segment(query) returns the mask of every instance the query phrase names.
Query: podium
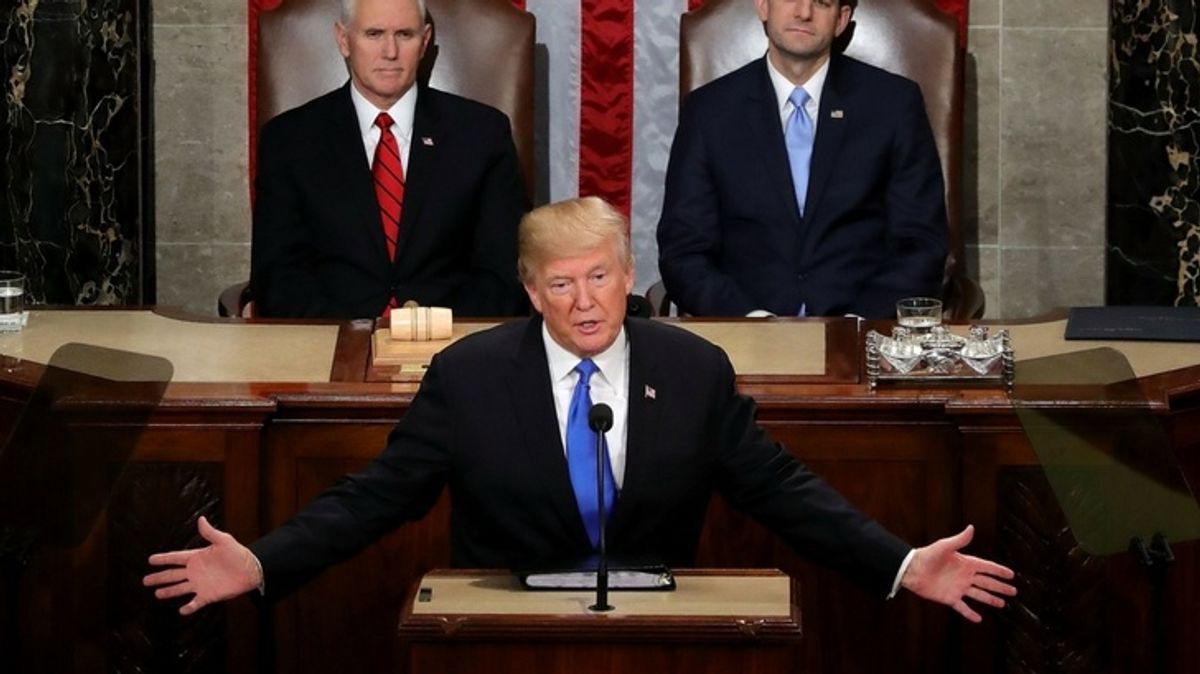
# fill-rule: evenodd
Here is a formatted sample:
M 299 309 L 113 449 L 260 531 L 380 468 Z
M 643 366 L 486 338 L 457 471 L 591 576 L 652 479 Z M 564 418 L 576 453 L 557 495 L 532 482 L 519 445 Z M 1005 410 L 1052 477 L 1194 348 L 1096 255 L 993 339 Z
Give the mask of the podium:
M 610 591 L 609 600 L 616 610 L 596 614 L 586 608 L 595 601 L 593 591 L 532 591 L 522 588 L 517 578 L 505 572 L 436 570 L 423 577 L 405 603 L 397 629 L 400 669 L 411 674 L 454 674 L 459 672 L 592 674 L 619 672 L 790 672 L 796 669 L 801 631 L 798 595 L 793 580 L 775 570 L 695 570 L 675 572 L 677 589 L 671 592 L 641 591 Z

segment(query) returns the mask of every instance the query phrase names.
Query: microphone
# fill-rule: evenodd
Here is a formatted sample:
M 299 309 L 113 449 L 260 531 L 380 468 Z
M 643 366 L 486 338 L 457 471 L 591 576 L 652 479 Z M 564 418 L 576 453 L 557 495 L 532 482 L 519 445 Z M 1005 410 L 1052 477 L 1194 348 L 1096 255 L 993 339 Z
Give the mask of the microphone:
M 596 603 L 588 608 L 593 611 L 609 611 L 615 608 L 607 603 L 608 585 L 608 571 L 606 549 L 604 486 L 604 477 L 606 458 L 604 435 L 613 425 L 613 411 L 606 403 L 596 403 L 590 409 L 588 415 L 589 428 L 597 434 L 596 463 L 598 518 L 598 560 L 596 580 Z
M 592 406 L 588 415 L 588 421 L 590 429 L 594 432 L 599 433 L 604 433 L 611 429 L 613 424 L 613 412 L 610 406 L 603 403 L 599 403 Z

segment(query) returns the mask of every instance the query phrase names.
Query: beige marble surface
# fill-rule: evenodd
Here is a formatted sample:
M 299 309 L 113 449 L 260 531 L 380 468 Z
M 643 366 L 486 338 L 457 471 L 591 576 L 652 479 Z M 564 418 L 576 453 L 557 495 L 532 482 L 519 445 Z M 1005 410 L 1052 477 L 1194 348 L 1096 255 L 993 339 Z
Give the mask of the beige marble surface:
M 762 320 L 743 322 L 681 322 L 674 324 L 690 331 L 722 347 L 728 354 L 736 372 L 740 375 L 821 375 L 825 373 L 825 324 L 815 322 L 777 321 Z
M 677 589 L 672 592 L 610 592 L 609 603 L 616 607 L 604 617 L 639 616 L 746 616 L 788 618 L 791 612 L 789 579 L 783 575 L 766 576 L 676 576 Z M 413 603 L 413 614 L 562 615 L 587 615 L 592 613 L 586 608 L 595 601 L 595 591 L 528 592 L 521 589 L 518 580 L 511 576 L 474 576 L 440 575 L 428 574 L 421 583 L 421 588 L 432 590 L 430 601 Z
M 178 382 L 324 382 L 329 380 L 338 334 L 337 325 L 249 325 L 192 322 L 163 317 L 148 311 L 30 311 L 27 325 L 21 333 L 0 335 L 0 354 L 44 364 L 49 363 L 59 348 L 72 342 L 163 358 L 171 363 L 171 380 Z
M 1200 343 L 1155 342 L 1141 341 L 1064 340 L 1066 320 L 1044 323 L 1012 326 L 1008 328 L 1018 364 L 1032 359 L 1102 348 L 1114 349 L 1126 358 L 1135 376 L 1142 377 L 1200 364 Z M 1115 364 L 1118 369 L 1122 366 Z

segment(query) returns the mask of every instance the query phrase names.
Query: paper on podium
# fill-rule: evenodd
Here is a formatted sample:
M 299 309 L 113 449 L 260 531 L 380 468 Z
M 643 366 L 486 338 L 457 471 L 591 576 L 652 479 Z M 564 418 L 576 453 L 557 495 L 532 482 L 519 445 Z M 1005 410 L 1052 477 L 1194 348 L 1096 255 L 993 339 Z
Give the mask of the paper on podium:
M 515 573 L 525 588 L 533 590 L 563 590 L 596 589 L 599 558 L 594 556 L 571 563 L 542 564 L 529 569 L 517 569 Z M 635 559 L 619 556 L 608 559 L 608 585 L 610 589 L 631 590 L 669 591 L 675 589 L 675 580 L 669 568 L 660 562 L 639 558 Z

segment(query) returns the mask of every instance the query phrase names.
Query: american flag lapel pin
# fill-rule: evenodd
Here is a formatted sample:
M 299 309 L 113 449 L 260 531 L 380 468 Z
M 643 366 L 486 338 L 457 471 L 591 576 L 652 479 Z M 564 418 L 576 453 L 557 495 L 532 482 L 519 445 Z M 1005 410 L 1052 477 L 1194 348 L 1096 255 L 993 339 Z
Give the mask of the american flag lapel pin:
M 421 140 L 423 145 L 431 147 L 434 146 L 434 141 L 432 137 L 427 136 L 423 136 Z
M 844 111 L 841 109 L 836 109 L 831 111 L 830 116 L 834 119 L 844 119 Z
M 654 388 L 648 385 L 646 385 L 644 389 L 644 396 L 646 399 L 655 400 L 656 398 L 656 392 Z

